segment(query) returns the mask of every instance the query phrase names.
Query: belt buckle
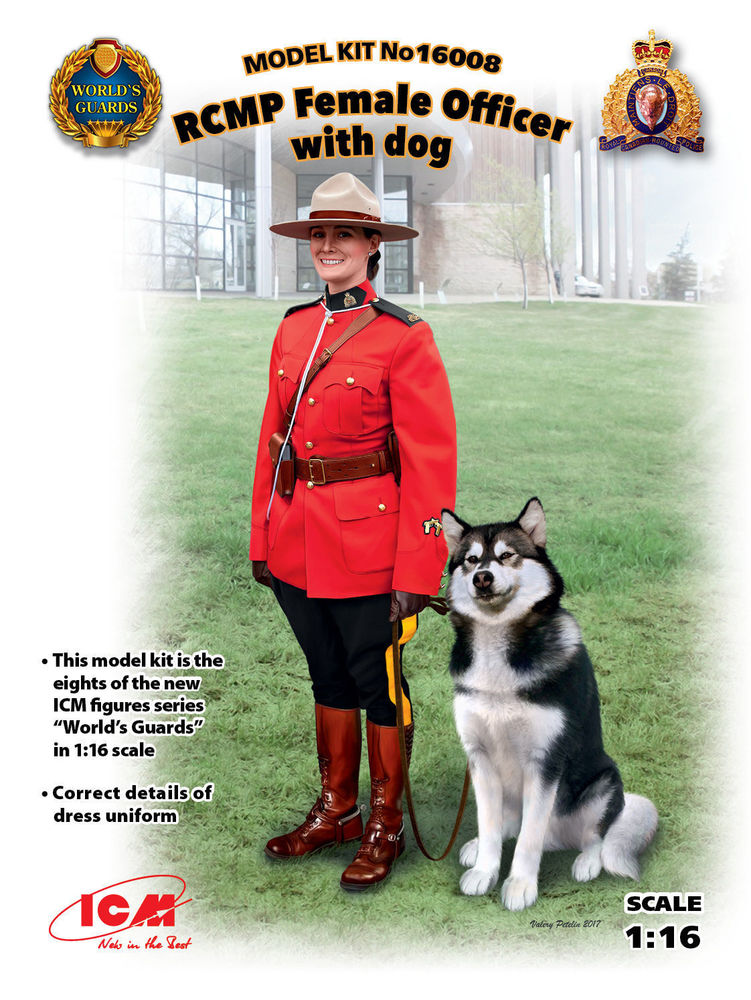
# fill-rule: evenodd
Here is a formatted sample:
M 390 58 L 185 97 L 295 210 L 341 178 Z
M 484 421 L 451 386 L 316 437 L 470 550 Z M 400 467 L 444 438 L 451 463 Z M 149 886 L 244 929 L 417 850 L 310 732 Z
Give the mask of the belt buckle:
M 310 481 L 314 483 L 314 485 L 326 485 L 326 476 L 325 472 L 324 459 L 319 457 L 312 457 L 308 461 L 310 477 Z M 317 479 L 314 470 L 314 463 L 319 463 L 320 467 L 320 479 Z

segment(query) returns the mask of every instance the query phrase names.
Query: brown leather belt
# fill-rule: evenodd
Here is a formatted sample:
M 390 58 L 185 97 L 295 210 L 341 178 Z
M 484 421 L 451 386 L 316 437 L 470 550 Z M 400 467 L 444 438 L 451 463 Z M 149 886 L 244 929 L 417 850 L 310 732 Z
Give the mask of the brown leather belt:
M 295 474 L 298 479 L 306 480 L 314 485 L 323 485 L 328 483 L 354 480 L 383 475 L 394 470 L 389 452 L 383 449 L 378 451 L 358 456 L 335 458 L 324 458 L 316 455 L 308 459 L 295 458 Z

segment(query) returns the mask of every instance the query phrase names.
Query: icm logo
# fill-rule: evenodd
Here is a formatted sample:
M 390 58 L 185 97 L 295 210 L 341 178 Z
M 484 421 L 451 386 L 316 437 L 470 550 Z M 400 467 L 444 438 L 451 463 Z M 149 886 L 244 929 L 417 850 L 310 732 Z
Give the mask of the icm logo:
M 180 877 L 172 875 L 148 875 L 134 878 L 110 885 L 91 893 L 84 893 L 58 913 L 49 924 L 49 933 L 53 938 L 63 941 L 82 941 L 106 937 L 137 927 L 175 927 L 175 909 L 192 900 L 183 898 L 187 890 L 186 881 Z

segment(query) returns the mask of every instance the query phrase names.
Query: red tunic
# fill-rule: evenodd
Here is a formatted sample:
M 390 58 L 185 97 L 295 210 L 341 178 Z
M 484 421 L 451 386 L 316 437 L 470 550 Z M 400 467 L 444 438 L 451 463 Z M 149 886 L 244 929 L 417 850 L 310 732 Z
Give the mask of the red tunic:
M 343 345 L 316 377 L 301 400 L 290 439 L 298 458 L 354 456 L 382 449 L 392 426 L 399 441 L 402 475 L 399 487 L 391 474 L 309 487 L 298 479 L 291 500 L 274 495 L 268 522 L 266 516 L 274 474 L 267 443 L 273 432 L 284 430 L 283 412 L 298 386 L 325 314 L 323 301 L 289 312 L 280 325 L 272 349 L 268 394 L 261 430 L 254 478 L 250 559 L 267 561 L 272 574 L 315 597 L 340 598 L 387 593 L 393 590 L 437 594 L 448 551 L 439 526 L 442 507 L 454 507 L 456 486 L 456 428 L 448 381 L 429 324 L 389 303 L 373 302 L 379 317 Z M 333 323 L 326 325 L 315 357 L 336 340 L 360 311 L 333 312 Z M 359 303 L 376 298 L 369 282 L 350 290 Z M 332 309 L 342 308 L 344 292 L 327 299 Z

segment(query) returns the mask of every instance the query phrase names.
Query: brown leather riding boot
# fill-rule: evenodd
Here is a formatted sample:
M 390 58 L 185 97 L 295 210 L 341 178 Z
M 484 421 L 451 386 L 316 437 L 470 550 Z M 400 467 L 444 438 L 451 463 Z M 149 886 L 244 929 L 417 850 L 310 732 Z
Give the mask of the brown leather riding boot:
M 327 846 L 360 839 L 364 830 L 357 798 L 361 744 L 360 709 L 342 710 L 315 704 L 317 746 L 322 789 L 319 797 L 303 823 L 290 833 L 270 840 L 265 846 L 265 855 L 275 860 L 287 860 L 307 855 Z
M 347 891 L 362 891 L 380 883 L 388 876 L 395 861 L 404 852 L 405 844 L 402 810 L 403 777 L 397 727 L 381 727 L 368 721 L 366 726 L 371 780 L 371 811 L 360 846 L 354 859 L 341 876 L 340 886 Z M 408 763 L 410 759 L 414 728 L 412 723 L 405 728 Z

